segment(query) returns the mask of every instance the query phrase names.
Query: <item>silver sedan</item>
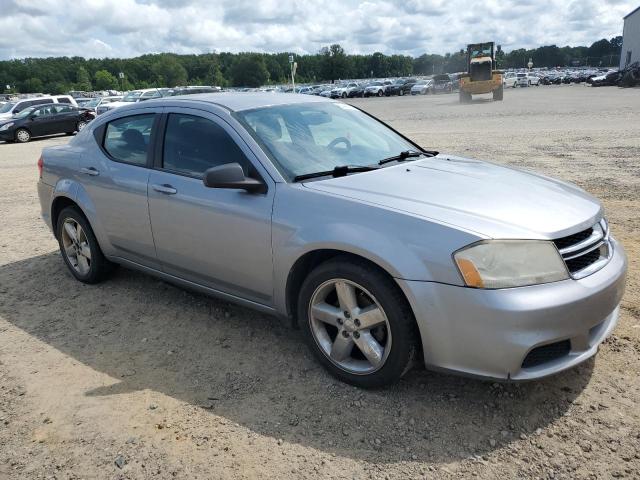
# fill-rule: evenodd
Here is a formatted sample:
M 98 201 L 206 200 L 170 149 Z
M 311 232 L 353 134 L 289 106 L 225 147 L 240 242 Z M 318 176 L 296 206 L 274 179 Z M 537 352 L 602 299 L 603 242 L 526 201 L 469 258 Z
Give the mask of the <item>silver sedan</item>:
M 627 265 L 623 248 L 610 233 L 601 202 L 575 186 L 535 174 L 424 149 L 376 119 L 347 104 L 305 94 L 221 93 L 151 100 L 123 107 L 98 117 L 66 146 L 46 148 L 40 158 L 38 190 L 43 218 L 57 238 L 64 261 L 77 280 L 91 284 L 104 280 L 116 265 L 137 269 L 176 284 L 282 317 L 301 332 L 320 363 L 339 379 L 365 388 L 396 382 L 419 358 L 429 368 L 501 380 L 526 380 L 557 373 L 590 358 L 616 325 Z

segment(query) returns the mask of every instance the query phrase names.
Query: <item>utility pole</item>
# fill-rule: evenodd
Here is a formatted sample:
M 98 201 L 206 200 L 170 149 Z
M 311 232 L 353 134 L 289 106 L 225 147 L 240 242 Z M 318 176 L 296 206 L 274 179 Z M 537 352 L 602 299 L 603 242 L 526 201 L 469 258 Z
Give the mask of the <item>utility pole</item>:
M 295 75 L 297 68 L 297 62 L 294 61 L 294 55 L 289 55 L 289 60 L 291 71 L 291 78 L 293 93 L 295 93 Z

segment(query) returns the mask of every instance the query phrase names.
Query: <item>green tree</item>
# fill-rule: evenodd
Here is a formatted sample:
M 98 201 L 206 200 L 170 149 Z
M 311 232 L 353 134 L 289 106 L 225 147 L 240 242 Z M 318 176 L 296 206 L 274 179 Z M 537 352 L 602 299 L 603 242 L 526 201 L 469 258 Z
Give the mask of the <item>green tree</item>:
M 91 91 L 92 87 L 89 75 L 86 69 L 82 66 L 77 69 L 76 76 L 76 80 L 75 89 L 82 91 Z
M 109 71 L 105 70 L 98 70 L 95 75 L 95 86 L 96 90 L 118 90 L 118 84 L 117 80 Z
M 38 78 L 33 77 L 26 80 L 21 84 L 20 89 L 21 93 L 42 93 L 44 90 L 44 86 L 42 81 Z
M 259 87 L 265 84 L 269 79 L 269 74 L 262 56 L 254 54 L 246 54 L 237 59 L 231 67 L 231 72 L 232 84 L 235 86 Z
M 321 71 L 323 78 L 334 81 L 334 80 L 348 78 L 350 75 L 349 60 L 343 48 L 338 44 L 333 44 L 332 46 L 321 48 L 320 54 L 322 57 L 322 62 Z
M 153 64 L 152 69 L 156 85 L 160 87 L 172 87 L 187 85 L 187 71 L 178 61 L 174 56 L 166 55 L 162 55 L 158 61 Z

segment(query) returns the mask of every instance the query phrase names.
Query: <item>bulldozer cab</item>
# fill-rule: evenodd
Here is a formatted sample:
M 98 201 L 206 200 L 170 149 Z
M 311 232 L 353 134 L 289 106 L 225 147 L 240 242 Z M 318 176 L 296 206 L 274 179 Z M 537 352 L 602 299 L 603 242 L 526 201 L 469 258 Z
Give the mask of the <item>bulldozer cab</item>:
M 495 63 L 494 42 L 484 42 L 486 43 L 470 44 L 467 47 L 467 69 L 472 81 L 476 81 L 491 80 L 493 71 L 495 67 Z

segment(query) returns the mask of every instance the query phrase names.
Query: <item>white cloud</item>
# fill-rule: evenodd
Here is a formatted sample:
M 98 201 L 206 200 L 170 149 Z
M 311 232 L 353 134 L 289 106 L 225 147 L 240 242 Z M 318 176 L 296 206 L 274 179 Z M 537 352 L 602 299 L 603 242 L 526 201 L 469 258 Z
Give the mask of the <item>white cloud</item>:
M 572 45 L 589 45 L 596 40 L 621 35 L 622 17 L 637 5 L 626 0 L 470 0 L 326 0 L 320 3 L 301 0 L 221 0 L 214 2 L 203 0 L 117 0 L 77 0 L 71 8 L 66 0 L 0 0 L 0 59 L 39 56 L 127 57 L 156 52 L 198 53 L 214 51 L 292 51 L 312 54 L 329 43 L 340 43 L 348 53 L 371 53 L 377 51 L 415 55 L 456 51 L 473 41 L 494 40 L 506 50 L 535 47 L 543 44 Z

